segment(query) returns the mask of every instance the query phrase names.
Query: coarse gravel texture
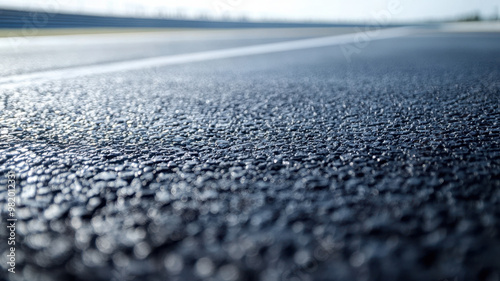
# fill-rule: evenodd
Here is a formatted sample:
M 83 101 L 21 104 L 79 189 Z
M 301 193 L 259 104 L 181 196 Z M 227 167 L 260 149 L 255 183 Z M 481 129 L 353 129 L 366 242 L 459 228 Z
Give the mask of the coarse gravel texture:
M 6 243 L 0 242 L 0 277 L 15 280 L 441 280 L 449 277 L 459 280 L 500 280 L 500 37 L 496 34 L 444 34 L 375 41 L 347 63 L 339 48 L 323 48 L 191 64 L 63 81 L 0 92 L 0 186 L 7 186 L 7 172 L 15 170 L 21 204 L 17 208 L 17 275 L 6 275 Z M 6 217 L 5 189 L 0 190 L 2 219 Z M 7 241 L 7 231 L 0 231 L 0 241 Z

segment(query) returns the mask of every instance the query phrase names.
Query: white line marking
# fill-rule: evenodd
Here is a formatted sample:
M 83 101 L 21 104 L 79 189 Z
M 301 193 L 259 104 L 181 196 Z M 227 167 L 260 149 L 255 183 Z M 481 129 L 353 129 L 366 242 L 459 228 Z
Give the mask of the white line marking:
M 336 32 L 329 35 L 338 34 L 352 33 L 353 28 L 347 27 L 333 28 L 266 28 L 264 33 L 261 29 L 246 29 L 243 31 L 235 29 L 215 29 L 203 30 L 197 29 L 162 31 L 150 31 L 146 32 L 87 34 L 65 35 L 36 36 L 18 37 L 6 37 L 0 38 L 0 52 L 9 52 L 13 51 L 17 53 L 26 52 L 33 53 L 40 49 L 45 49 L 94 46 L 137 43 L 143 44 L 148 43 L 154 44 L 161 43 L 213 40 L 221 41 L 238 39 L 239 40 L 272 39 L 302 37 L 307 36 L 314 37 L 327 36 L 329 31 Z
M 416 29 L 406 28 L 393 28 L 365 33 L 363 32 L 316 38 L 266 44 L 210 51 L 150 58 L 86 66 L 82 66 L 17 75 L 0 78 L 0 88 L 7 89 L 13 89 L 33 84 L 92 75 L 95 75 L 154 67 L 205 61 L 271 53 L 313 48 L 353 43 L 357 43 L 360 38 L 366 38 L 367 34 L 371 40 L 377 40 L 398 37 L 408 35 L 416 32 Z

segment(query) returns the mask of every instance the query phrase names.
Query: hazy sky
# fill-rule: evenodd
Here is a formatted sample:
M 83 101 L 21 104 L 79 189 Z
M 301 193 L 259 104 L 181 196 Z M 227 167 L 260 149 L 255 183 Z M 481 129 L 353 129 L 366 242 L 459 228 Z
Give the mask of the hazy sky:
M 223 17 L 238 18 L 243 16 L 254 19 L 282 19 L 305 20 L 350 21 L 373 21 L 376 15 L 388 14 L 382 11 L 389 12 L 391 21 L 407 21 L 451 18 L 461 16 L 465 16 L 477 11 L 483 16 L 490 18 L 497 13 L 500 6 L 500 1 L 496 0 L 273 0 L 162 0 L 26 0 L 0 0 L 0 7 L 29 7 L 33 9 L 50 9 L 60 11 L 80 11 L 91 13 L 135 14 L 152 15 L 157 14 L 172 15 L 181 14 L 185 16 L 196 17 L 202 15 L 213 17 Z

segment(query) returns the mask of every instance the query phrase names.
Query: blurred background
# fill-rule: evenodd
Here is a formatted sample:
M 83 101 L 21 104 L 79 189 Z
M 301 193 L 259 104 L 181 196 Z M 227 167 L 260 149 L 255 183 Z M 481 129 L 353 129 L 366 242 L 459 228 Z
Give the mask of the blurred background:
M 248 21 L 280 21 L 305 22 L 358 23 L 375 23 L 377 12 L 391 8 L 395 11 L 389 20 L 394 23 L 415 23 L 445 21 L 460 21 L 497 20 L 499 16 L 499 2 L 495 0 L 443 0 L 439 1 L 427 0 L 374 0 L 370 1 L 358 0 L 347 1 L 335 0 L 296 0 L 292 1 L 278 0 L 274 1 L 258 0 L 188 0 L 180 1 L 168 0 L 164 1 L 150 0 L 110 0 L 106 1 L 94 0 L 28 0 L 22 1 L 0 0 L 0 9 L 10 9 L 19 10 L 108 16 L 165 18 L 180 19 Z M 7 21 L 3 11 L 0 17 L 4 28 Z

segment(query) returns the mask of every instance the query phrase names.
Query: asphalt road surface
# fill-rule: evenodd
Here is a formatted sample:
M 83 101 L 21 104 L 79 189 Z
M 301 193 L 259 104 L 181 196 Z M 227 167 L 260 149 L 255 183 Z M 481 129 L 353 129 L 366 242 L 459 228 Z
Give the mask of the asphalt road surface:
M 0 255 L 0 280 L 450 280 L 500 280 L 500 33 L 438 27 L 421 29 L 392 29 L 369 35 L 370 40 L 340 29 L 179 32 L 174 34 L 88 35 L 0 42 L 0 186 L 1 210 Z M 9 273 L 8 217 L 8 173 L 15 174 L 15 274 Z

